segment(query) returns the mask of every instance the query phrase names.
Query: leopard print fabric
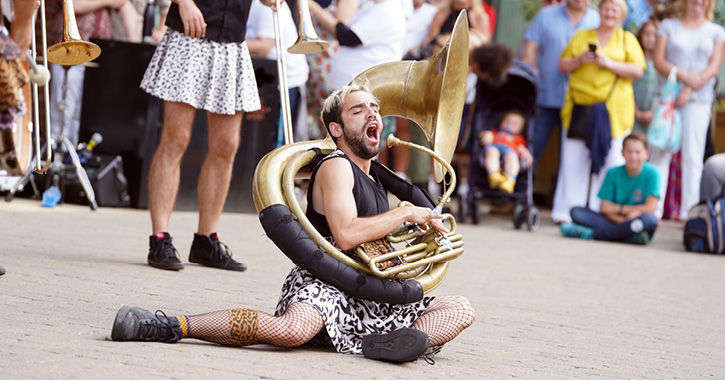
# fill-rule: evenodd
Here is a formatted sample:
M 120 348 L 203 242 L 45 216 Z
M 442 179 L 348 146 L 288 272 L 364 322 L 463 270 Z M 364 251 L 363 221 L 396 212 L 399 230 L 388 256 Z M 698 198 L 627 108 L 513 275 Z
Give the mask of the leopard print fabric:
M 393 251 L 394 249 L 391 243 L 385 238 L 381 238 L 371 242 L 363 243 L 360 246 L 367 256 L 371 259 Z M 395 257 L 395 258 L 378 263 L 378 268 L 381 270 L 385 270 L 405 262 L 402 257 Z
M 322 316 L 325 326 L 325 330 L 310 341 L 311 344 L 336 348 L 336 352 L 352 354 L 362 354 L 362 336 L 372 333 L 388 333 L 404 327 L 411 327 L 416 320 L 424 313 L 435 297 L 426 296 L 420 301 L 408 304 L 396 305 L 355 298 L 320 280 L 302 268 L 295 265 L 285 280 L 275 312 L 275 316 L 281 316 L 289 306 L 297 302 L 304 302 L 316 308 Z
M 196 108 L 219 114 L 234 115 L 237 111 L 252 112 L 261 108 L 254 70 L 246 43 L 222 43 L 201 39 L 193 39 L 169 28 L 157 48 L 142 80 L 140 87 L 148 93 L 165 101 L 186 103 Z
M 24 97 L 21 90 L 29 81 L 29 76 L 22 62 L 22 58 L 19 46 L 3 31 L 0 35 L 0 54 L 2 57 L 0 60 L 0 130 L 6 130 L 11 128 L 17 117 L 26 114 L 26 106 Z
M 236 346 L 243 346 L 252 345 L 257 343 L 258 322 L 258 312 L 254 310 L 244 309 L 231 309 L 229 318 L 231 342 L 231 345 Z

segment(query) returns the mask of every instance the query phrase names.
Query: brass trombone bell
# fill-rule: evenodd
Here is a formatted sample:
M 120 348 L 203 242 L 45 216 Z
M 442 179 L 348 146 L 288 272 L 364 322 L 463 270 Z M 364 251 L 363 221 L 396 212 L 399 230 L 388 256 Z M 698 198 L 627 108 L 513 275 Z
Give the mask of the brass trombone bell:
M 79 65 L 94 60 L 100 55 L 101 51 L 100 47 L 92 42 L 85 41 L 81 38 L 76 21 L 72 0 L 63 0 L 63 34 L 60 42 L 48 48 L 47 57 L 50 62 L 66 66 Z
M 292 46 L 287 49 L 288 52 L 294 54 L 314 54 L 319 53 L 327 49 L 330 44 L 326 41 L 319 38 L 316 33 L 312 23 L 308 5 L 308 0 L 298 0 L 298 4 L 300 20 L 298 30 L 298 39 Z

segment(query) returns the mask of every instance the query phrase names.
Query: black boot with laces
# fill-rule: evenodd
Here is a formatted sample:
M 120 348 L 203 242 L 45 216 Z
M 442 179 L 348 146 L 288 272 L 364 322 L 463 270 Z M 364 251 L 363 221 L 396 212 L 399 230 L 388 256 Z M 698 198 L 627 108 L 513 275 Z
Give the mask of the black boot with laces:
M 173 317 L 169 318 L 164 312 L 159 310 L 154 314 L 147 310 L 136 307 L 123 306 L 118 312 L 115 319 L 112 330 L 112 339 L 115 341 L 155 341 L 169 343 L 174 343 L 182 338 L 182 331 L 178 319 Z
M 194 238 L 190 252 L 189 259 L 190 263 L 196 263 L 211 267 L 236 271 L 245 271 L 247 268 L 245 264 L 236 261 L 232 259 L 232 252 L 227 246 L 218 239 L 217 233 L 213 233 L 208 236 L 194 233 Z
M 150 236 L 149 252 L 147 260 L 149 265 L 158 268 L 168 270 L 180 270 L 184 268 L 184 264 L 178 259 L 178 252 L 173 245 L 171 236 L 168 233 L 165 232 Z
M 426 352 L 429 347 L 429 338 L 425 332 L 411 328 L 402 328 L 390 333 L 364 335 L 362 342 L 362 352 L 365 357 L 371 359 L 402 363 L 415 360 Z

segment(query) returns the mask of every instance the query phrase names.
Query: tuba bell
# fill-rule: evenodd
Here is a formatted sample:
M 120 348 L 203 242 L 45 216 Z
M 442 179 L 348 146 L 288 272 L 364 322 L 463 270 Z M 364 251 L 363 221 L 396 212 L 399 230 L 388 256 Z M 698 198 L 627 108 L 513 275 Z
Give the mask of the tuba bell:
M 462 236 L 456 233 L 455 219 L 449 214 L 444 214 L 442 219 L 450 224 L 448 236 L 439 235 L 432 227 L 424 231 L 412 224 L 401 226 L 386 237 L 391 244 L 403 247 L 374 258 L 369 257 L 358 247 L 359 260 L 352 259 L 330 243 L 314 228 L 296 198 L 294 186 L 295 179 L 309 177 L 313 160 L 321 154 L 329 154 L 336 147 L 329 136 L 323 140 L 300 142 L 279 147 L 262 158 L 256 168 L 253 183 L 254 202 L 267 236 L 294 262 L 323 280 L 354 296 L 390 303 L 406 303 L 415 301 L 439 286 L 447 272 L 449 262 L 463 254 Z M 425 60 L 393 62 L 372 67 L 354 79 L 353 83 L 365 85 L 381 102 L 380 115 L 405 117 L 420 125 L 432 145 L 432 149 L 401 141 L 393 136 L 388 137 L 388 145 L 403 145 L 429 153 L 435 160 L 436 178 L 440 183 L 446 173 L 451 177 L 450 185 L 440 198 L 434 211 L 439 211 L 449 198 L 455 186 L 455 174 L 449 163 L 453 155 L 464 105 L 468 68 L 468 28 L 465 10 L 457 18 L 451 38 L 439 53 Z M 382 263 L 396 257 L 402 264 L 387 268 Z

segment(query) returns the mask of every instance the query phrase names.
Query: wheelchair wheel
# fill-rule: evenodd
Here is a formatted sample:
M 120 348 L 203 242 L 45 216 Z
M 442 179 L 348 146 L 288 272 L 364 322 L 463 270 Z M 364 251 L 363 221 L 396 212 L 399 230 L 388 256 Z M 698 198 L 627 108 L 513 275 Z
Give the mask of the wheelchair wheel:
M 527 226 L 528 230 L 533 232 L 537 230 L 540 224 L 540 213 L 538 209 L 534 207 L 530 207 L 526 212 L 526 218 Z

